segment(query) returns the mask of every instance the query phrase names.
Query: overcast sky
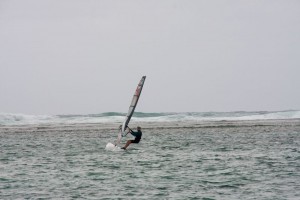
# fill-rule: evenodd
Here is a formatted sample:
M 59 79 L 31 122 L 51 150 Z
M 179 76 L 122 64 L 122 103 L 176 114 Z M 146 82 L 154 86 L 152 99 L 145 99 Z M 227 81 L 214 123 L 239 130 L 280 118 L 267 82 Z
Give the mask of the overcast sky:
M 0 113 L 49 114 L 86 114 L 112 111 L 127 112 L 133 94 L 137 84 L 143 75 L 148 76 L 136 112 L 195 112 L 218 111 L 268 111 L 294 109 L 300 110 L 300 0 L 251 0 L 247 1 L 179 0 L 164 0 L 158 1 L 142 0 L 0 0 Z

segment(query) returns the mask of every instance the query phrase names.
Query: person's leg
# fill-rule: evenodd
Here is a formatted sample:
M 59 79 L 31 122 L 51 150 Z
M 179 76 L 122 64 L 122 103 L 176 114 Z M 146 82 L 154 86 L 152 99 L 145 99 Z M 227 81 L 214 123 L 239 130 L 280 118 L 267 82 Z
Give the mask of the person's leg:
M 126 149 L 131 143 L 133 141 L 129 140 L 128 140 L 124 147 L 121 149 Z

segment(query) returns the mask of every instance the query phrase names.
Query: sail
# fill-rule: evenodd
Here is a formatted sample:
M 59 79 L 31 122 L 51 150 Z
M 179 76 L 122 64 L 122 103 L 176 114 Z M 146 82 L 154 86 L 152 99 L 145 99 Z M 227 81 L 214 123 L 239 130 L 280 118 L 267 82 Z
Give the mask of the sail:
M 122 125 L 122 129 L 121 130 L 123 136 L 125 133 L 125 131 L 128 125 L 133 114 L 137 104 L 143 87 L 146 77 L 147 76 L 143 76 L 140 81 L 133 96 L 129 109 L 124 122 Z

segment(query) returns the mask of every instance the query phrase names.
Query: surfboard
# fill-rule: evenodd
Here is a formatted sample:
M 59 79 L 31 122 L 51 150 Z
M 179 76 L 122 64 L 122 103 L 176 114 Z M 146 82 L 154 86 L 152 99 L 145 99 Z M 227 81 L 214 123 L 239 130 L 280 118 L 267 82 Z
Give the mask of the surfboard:
M 119 131 L 118 137 L 115 143 L 115 144 L 109 143 L 106 145 L 106 149 L 107 149 L 107 146 L 109 150 L 113 148 L 113 147 L 116 148 L 116 147 L 121 148 L 117 146 L 121 141 L 122 137 L 126 136 L 126 134 L 125 132 L 128 125 L 134 112 L 138 102 L 139 98 L 141 94 L 146 77 L 147 76 L 143 76 L 139 82 L 137 87 L 135 91 L 129 107 L 129 109 L 125 117 L 125 119 Z M 114 146 L 111 146 L 110 144 L 112 144 Z M 121 150 L 123 150 L 122 148 Z
M 124 151 L 124 149 L 122 149 L 118 146 L 113 145 L 115 144 L 109 143 L 108 143 L 105 148 L 106 150 L 113 151 Z

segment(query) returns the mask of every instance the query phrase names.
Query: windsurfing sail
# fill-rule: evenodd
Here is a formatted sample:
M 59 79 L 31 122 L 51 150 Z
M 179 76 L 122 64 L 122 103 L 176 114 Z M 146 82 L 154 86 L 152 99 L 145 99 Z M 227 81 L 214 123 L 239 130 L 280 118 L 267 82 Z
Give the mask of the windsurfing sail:
M 147 76 L 143 76 L 140 81 L 133 96 L 129 109 L 124 122 L 122 125 L 121 132 L 122 136 L 126 135 L 125 134 L 125 131 L 128 125 L 133 114 L 139 99 L 146 77 Z

